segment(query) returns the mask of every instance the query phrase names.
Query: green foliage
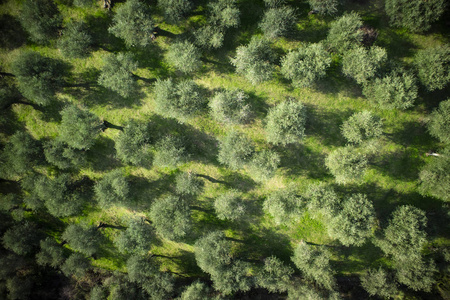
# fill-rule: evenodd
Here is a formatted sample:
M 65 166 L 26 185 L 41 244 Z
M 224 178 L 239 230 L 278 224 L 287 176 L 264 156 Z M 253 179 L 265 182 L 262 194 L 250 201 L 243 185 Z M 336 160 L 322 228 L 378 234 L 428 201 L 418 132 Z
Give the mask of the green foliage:
M 319 213 L 324 215 L 329 218 L 331 218 L 336 215 L 341 207 L 341 202 L 338 196 L 332 187 L 324 184 L 309 184 L 305 197 L 309 200 L 307 206 L 308 210 L 314 213 Z
M 22 202 L 18 195 L 11 193 L 5 195 L 1 194 L 0 195 L 0 211 L 7 212 L 13 210 L 17 208 L 21 205 Z
M 152 245 L 152 241 L 154 238 L 153 228 L 142 220 L 131 220 L 127 229 L 121 232 L 114 242 L 119 251 L 124 254 L 130 253 L 133 254 L 144 255 L 148 253 Z
M 83 193 L 83 190 L 74 189 L 75 182 L 74 182 L 69 174 L 62 174 L 52 179 L 45 176 L 36 177 L 34 185 L 34 193 L 44 203 L 50 214 L 56 217 L 64 217 L 74 215 L 80 213 L 85 201 Z
M 333 270 L 331 269 L 330 262 L 331 253 L 325 249 L 313 245 L 309 245 L 302 240 L 295 249 L 294 252 L 294 256 L 291 258 L 297 268 L 301 270 L 304 276 L 309 279 L 314 280 L 318 285 L 323 287 L 329 290 L 332 290 L 336 284 L 335 278 L 333 276 Z
M 441 142 L 446 144 L 450 144 L 450 98 L 446 100 L 439 103 L 439 107 L 432 112 L 430 116 L 430 120 L 428 124 L 428 130 L 432 136 L 438 138 Z
M 380 138 L 383 132 L 382 129 L 382 123 L 379 117 L 375 116 L 371 112 L 367 111 L 363 111 L 361 112 L 355 113 L 347 120 L 341 125 L 341 129 L 342 135 L 346 138 L 349 143 L 358 145 L 368 141 L 372 139 Z
M 171 65 L 182 72 L 186 74 L 193 73 L 201 68 L 201 53 L 199 49 L 193 44 L 187 41 L 177 42 L 170 46 L 167 53 L 166 58 L 170 65 Z
M 221 31 L 220 27 L 216 27 L 207 25 L 198 29 L 194 32 L 196 45 L 202 48 L 207 49 L 216 49 L 222 47 L 224 39 L 225 34 L 223 28 Z
M 264 266 L 261 270 L 256 276 L 256 285 L 263 288 L 267 289 L 269 292 L 274 293 L 278 292 L 282 293 L 287 291 L 290 282 L 290 278 L 294 272 L 294 270 L 288 266 L 284 265 L 283 262 L 276 257 L 272 256 L 264 259 Z
M 15 276 L 6 280 L 6 286 L 9 292 L 8 299 L 30 299 L 30 297 L 33 291 L 33 280 L 29 277 L 23 277 Z
M 54 139 L 44 143 L 44 152 L 47 162 L 53 165 L 62 170 L 65 170 L 73 168 L 78 168 L 84 166 L 86 163 L 86 152 L 82 150 L 75 149 L 69 146 L 63 142 L 57 139 Z
M 330 16 L 336 15 L 338 11 L 338 7 L 340 3 L 340 0 L 308 0 L 309 6 L 310 4 L 311 9 L 317 11 L 319 14 L 324 15 L 332 15 Z
M 59 130 L 59 139 L 71 147 L 80 150 L 87 150 L 92 147 L 101 131 L 101 127 L 102 123 L 98 116 L 97 116 L 86 109 L 77 107 L 78 106 L 70 105 L 64 108 L 60 113 L 62 118 Z
M 267 115 L 265 128 L 266 132 L 266 138 L 268 142 L 277 145 L 285 145 L 300 142 L 304 137 L 306 117 L 306 109 L 304 105 L 293 98 L 291 98 L 270 109 Z
M 212 117 L 219 122 L 234 124 L 239 124 L 246 123 L 249 119 L 251 114 L 250 105 L 248 102 L 248 95 L 243 92 L 245 91 L 238 89 L 234 89 L 232 90 L 228 89 L 216 93 L 209 103 L 210 108 Z
M 325 160 L 325 164 L 335 178 L 336 182 L 339 184 L 357 183 L 361 183 L 365 174 L 367 168 L 368 162 L 366 155 L 356 148 L 350 146 L 346 146 L 335 150 L 330 153 Z
M 388 16 L 389 16 L 390 22 L 393 26 L 397 26 L 404 27 L 414 32 L 422 32 L 430 29 L 431 23 L 439 19 L 439 18 L 444 12 L 446 4 L 444 0 L 432 0 L 428 1 L 414 0 L 410 1 L 402 0 L 385 0 L 385 9 Z
M 450 81 L 450 47 L 446 45 L 428 48 L 418 51 L 414 58 L 414 64 L 416 68 L 418 77 L 421 83 L 430 91 L 439 90 L 445 88 Z
M 198 265 L 205 273 L 213 274 L 215 270 L 219 268 L 230 264 L 232 258 L 230 254 L 231 250 L 231 242 L 227 240 L 223 232 L 219 231 L 215 231 L 208 233 L 196 241 L 195 246 L 195 257 Z
M 165 19 L 170 23 L 179 23 L 186 15 L 192 11 L 193 7 L 193 3 L 188 0 L 158 0 L 158 6 L 163 10 Z
M 281 59 L 281 72 L 284 77 L 292 81 L 293 86 L 298 87 L 298 88 L 311 86 L 316 81 L 326 75 L 326 70 L 330 67 L 331 61 L 331 57 L 325 50 L 322 44 L 312 44 L 306 47 L 302 47 L 290 52 Z
M 397 286 L 395 282 L 392 277 L 385 270 L 380 267 L 378 270 L 373 269 L 369 269 L 361 278 L 361 284 L 363 288 L 367 291 L 370 296 L 377 296 L 385 298 L 393 298 L 398 293 Z
M 39 105 L 49 105 L 55 98 L 55 94 L 63 84 L 63 79 L 65 72 L 63 63 L 57 60 L 43 56 L 40 53 L 31 51 L 25 51 L 16 57 L 12 63 L 12 72 L 16 77 L 19 91 L 23 94 L 24 97 Z M 44 1 L 48 3 L 52 1 Z
M 331 237 L 336 238 L 344 245 L 348 246 L 352 245 L 357 246 L 362 246 L 368 238 L 372 236 L 374 231 L 376 222 L 375 211 L 372 202 L 368 200 L 366 195 L 362 194 L 355 194 L 342 202 L 342 207 L 339 212 L 330 222 L 328 231 Z
M 0 268 L 0 279 L 4 280 L 13 276 L 18 270 L 22 269 L 22 270 L 26 268 L 26 261 L 24 257 L 15 254 L 15 253 L 11 252 L 7 252 L 1 255 L 0 258 L 0 264 L 3 268 Z
M 91 265 L 89 260 L 83 255 L 80 253 L 74 253 L 69 256 L 69 257 L 64 263 L 61 267 L 61 271 L 68 277 L 73 276 L 80 279 L 84 277 L 89 269 L 91 269 Z
M 1 160 L 0 168 L 2 175 L 8 177 L 13 177 L 17 175 L 23 175 L 31 171 L 33 167 L 39 163 L 41 156 L 41 149 L 37 141 L 36 142 L 29 133 L 20 131 L 11 136 L 0 155 L 0 162 Z
M 252 279 L 249 275 L 251 267 L 249 263 L 238 260 L 235 260 L 231 265 L 219 268 L 218 268 L 211 274 L 211 278 L 215 289 L 221 292 L 225 295 L 229 295 L 241 291 L 245 292 L 250 290 L 252 286 Z
M 446 201 L 450 201 L 450 149 L 443 149 L 441 156 L 437 157 L 432 157 L 428 158 L 428 163 L 424 166 L 420 172 L 419 177 L 420 186 L 419 187 L 419 192 L 424 195 L 430 195 L 439 199 Z
M 430 260 L 426 262 L 422 259 L 418 259 L 411 257 L 404 261 L 398 261 L 394 264 L 397 270 L 396 277 L 399 283 L 403 284 L 407 286 L 415 291 L 420 291 L 431 292 L 431 290 L 436 281 L 434 278 L 434 274 L 438 271 L 434 262 Z
M 91 0 L 73 0 L 73 5 L 79 7 L 88 7 L 92 5 L 93 3 L 93 1 Z
M 57 36 L 57 31 L 60 27 L 62 22 L 62 18 L 57 6 L 53 1 L 43 0 L 25 0 L 22 5 L 22 9 L 20 13 L 20 20 L 23 28 L 28 31 L 31 39 L 36 42 L 44 44 L 49 42 L 49 40 Z
M 25 222 L 27 223 L 19 224 L 15 225 L 7 230 L 3 235 L 2 241 L 5 248 L 10 250 L 14 252 L 19 255 L 27 255 L 31 253 L 37 247 L 39 240 L 39 236 L 40 234 L 36 227 L 33 223 Z
M 281 36 L 285 36 L 294 29 L 296 22 L 297 16 L 295 11 L 292 7 L 288 6 L 281 6 L 283 7 L 271 8 L 265 11 L 262 21 L 258 24 L 264 34 L 268 39 L 276 38 Z
M 319 289 L 309 284 L 305 284 L 296 282 L 288 289 L 288 295 L 287 300 L 296 300 L 300 299 L 315 300 L 342 300 L 338 292 Z
M 343 66 L 343 73 L 347 76 L 354 79 L 358 84 L 366 84 L 369 80 L 378 75 L 383 64 L 387 62 L 387 53 L 385 49 L 377 46 L 374 46 L 368 49 L 361 47 L 356 47 L 344 53 L 342 62 Z
M 156 228 L 157 233 L 170 240 L 178 241 L 185 237 L 190 233 L 192 226 L 191 214 L 189 206 L 187 202 L 179 197 L 175 196 L 167 196 L 154 202 L 150 209 L 149 215 L 152 221 L 152 225 Z
M 249 165 L 250 175 L 251 173 L 252 178 L 259 182 L 263 182 L 273 177 L 280 163 L 280 156 L 274 151 L 265 149 L 253 155 L 252 159 Z
M 381 248 L 384 253 L 393 257 L 395 261 L 407 261 L 410 259 L 414 261 L 414 264 L 421 256 L 421 252 L 424 246 L 427 242 L 426 233 L 425 231 L 427 220 L 425 212 L 415 207 L 408 205 L 403 205 L 396 208 L 396 209 L 393 213 L 388 225 L 385 229 L 383 239 L 377 241 L 377 245 Z
M 209 296 L 210 292 L 210 288 L 205 284 L 199 281 L 196 281 L 190 285 L 184 290 L 179 299 L 180 300 L 208 300 L 212 298 L 210 297 Z
M 151 43 L 154 30 L 156 26 L 150 14 L 149 7 L 144 2 L 137 0 L 127 0 L 125 3 L 117 7 L 116 13 L 113 17 L 113 23 L 108 30 L 109 32 L 119 38 L 123 39 L 127 47 L 145 47 Z
M 130 299 L 143 300 L 147 299 L 150 297 L 143 291 L 142 287 L 135 283 L 129 281 L 127 276 L 124 274 L 116 271 L 109 279 L 106 283 L 110 290 L 110 294 L 108 298 L 110 300 L 126 300 Z
M 254 149 L 252 142 L 249 138 L 233 130 L 232 130 L 221 140 L 219 146 L 218 161 L 223 164 L 234 170 L 242 168 L 250 159 L 253 153 Z
M 264 3 L 267 8 L 274 8 L 279 7 L 285 4 L 286 1 L 284 0 L 264 0 Z
M 327 41 L 328 46 L 334 51 L 340 54 L 342 54 L 351 49 L 358 46 L 362 43 L 364 33 L 361 28 L 363 25 L 361 18 L 356 12 L 352 12 L 350 13 L 346 13 L 338 19 L 331 24 L 330 30 L 328 34 Z
M 93 42 L 92 38 L 87 29 L 85 23 L 81 22 L 72 22 L 67 25 L 63 31 L 62 36 L 58 41 L 58 47 L 61 51 L 63 55 L 72 58 L 82 58 L 88 56 L 89 52 L 89 48 Z
M 305 206 L 305 202 L 303 198 L 297 194 L 296 190 L 292 187 L 288 187 L 273 192 L 268 196 L 264 202 L 263 206 L 263 210 L 274 218 L 274 222 L 277 224 L 281 224 L 286 223 L 293 219 L 301 218 Z
M 411 75 L 407 73 L 400 74 L 394 71 L 382 78 L 376 78 L 363 87 L 363 93 L 373 105 L 375 105 L 382 109 L 406 109 L 412 107 L 418 95 L 418 91 L 415 78 Z
M 236 57 L 231 59 L 231 63 L 236 67 L 236 72 L 242 75 L 252 83 L 255 85 L 265 81 L 270 80 L 273 76 L 274 67 L 273 63 L 275 56 L 268 41 L 254 36 L 252 38 L 247 46 L 239 46 L 236 51 Z
M 160 140 L 156 145 L 156 152 L 154 158 L 154 165 L 160 167 L 175 168 L 182 164 L 186 162 L 189 156 L 187 153 L 182 141 L 179 137 L 169 135 Z
M 234 189 L 232 189 L 222 194 L 215 199 L 214 203 L 214 207 L 218 218 L 222 220 L 227 220 L 234 221 L 240 219 L 244 215 L 246 210 L 243 201 L 241 197 L 241 193 Z
M 101 208 L 109 208 L 110 206 L 126 202 L 129 196 L 129 181 L 124 175 L 122 170 L 116 169 L 106 174 L 102 179 L 98 181 L 94 188 L 95 194 Z
M 97 252 L 101 242 L 102 235 L 98 230 L 96 226 L 92 225 L 74 224 L 69 224 L 66 228 L 61 237 L 65 241 L 68 243 L 73 250 L 80 252 L 88 256 L 95 254 Z
M 41 250 L 36 256 L 36 262 L 40 265 L 44 266 L 48 265 L 54 268 L 57 268 L 63 264 L 65 258 L 63 249 L 52 237 L 48 237 L 44 240 L 41 240 L 40 243 Z
M 115 144 L 117 155 L 123 162 L 139 166 L 147 167 L 151 165 L 152 158 L 151 147 L 152 143 L 154 142 L 151 133 L 151 123 L 147 122 L 144 122 L 132 119 L 127 124 L 117 137 Z
M 108 55 L 104 58 L 103 65 L 98 81 L 99 84 L 117 93 L 123 97 L 129 97 L 136 91 L 138 87 L 136 81 L 134 80 L 132 72 L 134 72 L 138 67 L 138 63 L 135 61 L 130 53 L 119 53 L 116 55 L 112 54 Z M 133 1 L 135 0 L 128 0 Z
M 155 84 L 154 89 L 156 108 L 156 112 L 166 117 L 176 118 L 183 121 L 196 115 L 206 104 L 206 100 L 202 94 L 199 86 L 192 80 L 186 80 L 176 83 L 170 78 L 163 80 L 158 79 Z
M 90 300 L 103 300 L 107 299 L 107 295 L 106 291 L 103 287 L 96 285 L 91 290 L 90 295 L 89 293 Z
M 191 172 L 185 172 L 178 174 L 175 180 L 176 184 L 176 192 L 181 195 L 188 195 L 195 196 L 201 193 L 203 189 L 204 185 L 204 182 L 198 178 L 197 177 L 196 175 Z

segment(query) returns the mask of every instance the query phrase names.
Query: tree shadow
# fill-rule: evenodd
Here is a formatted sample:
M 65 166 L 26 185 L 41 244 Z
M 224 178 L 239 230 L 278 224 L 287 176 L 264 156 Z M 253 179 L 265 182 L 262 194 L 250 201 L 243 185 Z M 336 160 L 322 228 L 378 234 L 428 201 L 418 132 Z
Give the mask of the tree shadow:
M 397 180 L 410 181 L 414 181 L 418 179 L 418 175 L 421 169 L 424 164 L 423 158 L 425 151 L 420 151 L 414 148 L 409 148 L 405 147 L 404 149 L 382 156 L 375 157 L 374 165 L 375 169 L 380 172 L 391 177 L 395 178 Z
M 142 99 L 146 98 L 145 97 L 145 93 L 138 88 L 132 92 L 131 96 L 124 97 L 113 91 L 109 89 L 102 87 L 96 83 L 86 87 L 82 87 L 75 90 L 71 91 L 71 94 L 76 97 L 79 98 L 86 107 L 92 107 L 96 105 L 110 105 L 115 108 L 121 108 L 137 106 L 142 104 Z
M 388 57 L 396 59 L 413 56 L 417 48 L 411 39 L 406 29 L 396 29 L 392 30 L 385 30 L 381 31 L 377 39 L 376 44 L 381 47 L 385 48 L 388 54 Z
M 107 28 L 109 28 L 112 22 L 111 14 L 106 11 L 102 11 L 101 14 L 93 15 L 88 15 L 85 19 L 87 26 L 90 30 L 90 33 L 92 36 L 94 47 L 97 47 L 109 52 L 117 52 L 122 51 L 125 47 L 124 42 L 120 39 L 108 33 Z
M 293 250 L 289 238 L 285 235 L 268 228 L 262 228 L 258 231 L 253 230 L 252 232 L 247 234 L 244 240 L 245 247 L 240 254 L 241 257 L 244 257 L 249 259 L 262 260 L 273 255 L 280 259 L 286 263 L 291 264 L 290 260 Z
M 303 175 L 313 179 L 322 179 L 327 178 L 331 176 L 328 171 L 325 165 L 326 154 L 316 152 L 312 149 L 303 145 L 297 144 L 292 144 L 282 148 L 278 146 L 277 152 L 280 153 L 281 158 L 281 162 L 279 168 L 284 169 L 288 175 Z
M 256 182 L 250 177 L 246 175 L 244 175 L 238 172 L 234 172 L 227 170 L 221 176 L 221 180 L 227 182 L 229 187 L 237 189 L 244 192 L 247 192 L 255 188 L 256 184 Z
M 9 14 L 2 14 L 0 17 L 0 26 L 1 30 L 0 39 L 0 44 L 2 48 L 6 48 L 10 50 L 17 48 L 21 46 L 26 43 L 27 39 L 27 33 L 23 29 L 19 21 L 13 16 Z
M 88 167 L 93 170 L 98 171 L 109 171 L 123 166 L 122 164 L 116 157 L 115 142 L 111 139 L 103 136 L 99 136 L 96 141 L 92 148 L 87 152 L 87 159 Z
M 409 147 L 411 146 L 424 152 L 421 154 L 423 154 L 432 148 L 436 144 L 434 139 L 428 132 L 425 124 L 423 123 L 409 121 L 404 123 L 401 129 L 394 132 L 390 135 L 390 138 L 397 143 L 405 147 Z
M 150 208 L 154 200 L 169 192 L 174 193 L 173 186 L 174 181 L 175 183 L 175 174 L 162 174 L 158 179 L 154 180 L 148 180 L 147 178 L 134 176 L 130 176 L 130 181 L 131 201 L 125 205 L 131 209 L 139 211 L 148 211 Z

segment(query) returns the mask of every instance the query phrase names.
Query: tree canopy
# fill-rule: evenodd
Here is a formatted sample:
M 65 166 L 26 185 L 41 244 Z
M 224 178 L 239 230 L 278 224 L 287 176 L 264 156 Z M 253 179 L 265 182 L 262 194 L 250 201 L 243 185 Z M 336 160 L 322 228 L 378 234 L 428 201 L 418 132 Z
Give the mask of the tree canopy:
M 50 39 L 56 38 L 58 29 L 59 29 L 62 23 L 62 17 L 57 6 L 53 1 L 41 0 L 27 0 L 23 2 L 20 14 L 20 20 L 24 29 L 27 30 L 32 40 L 38 43 L 48 43 Z
M 259 25 L 264 34 L 268 39 L 272 39 L 277 37 L 284 36 L 291 32 L 295 25 L 297 16 L 296 15 L 295 9 L 289 6 L 282 6 L 280 7 L 270 8 L 266 10 L 262 19 Z
M 223 164 L 235 170 L 243 168 L 244 164 L 248 163 L 253 153 L 254 149 L 249 138 L 235 131 L 231 131 L 220 141 L 219 146 L 218 161 Z
M 368 49 L 360 46 L 352 49 L 344 53 L 342 64 L 343 64 L 343 73 L 349 77 L 354 79 L 358 84 L 365 84 L 371 79 L 377 75 L 380 75 L 380 70 L 383 64 L 387 62 L 387 53 L 385 49 L 377 46 L 373 46 Z
M 428 162 L 421 170 L 419 174 L 419 181 L 420 185 L 419 190 L 423 195 L 430 195 L 439 199 L 446 201 L 450 201 L 450 148 L 446 148 L 441 151 L 442 154 L 438 157 L 432 157 L 428 158 Z
M 95 194 L 100 207 L 107 208 L 112 205 L 124 203 L 128 200 L 130 189 L 129 185 L 129 181 L 121 169 L 117 169 L 108 173 L 101 179 L 97 183 L 94 188 Z
M 362 43 L 364 34 L 361 28 L 363 25 L 361 18 L 357 13 L 353 12 L 349 13 L 346 13 L 331 24 L 327 39 L 327 43 L 332 50 L 340 54 L 342 54 L 349 50 L 358 46 Z
M 238 89 L 228 89 L 214 93 L 214 97 L 210 100 L 209 105 L 212 117 L 216 120 L 223 123 L 238 124 L 246 123 L 249 119 L 251 115 L 251 110 L 250 105 L 248 102 L 248 95 L 243 92 L 245 91 Z
M 308 2 L 312 10 L 317 11 L 319 14 L 324 15 L 330 15 L 332 16 L 337 14 L 339 5 L 340 5 L 341 0 L 308 0 Z
M 72 58 L 81 58 L 86 57 L 89 53 L 89 48 L 93 42 L 91 34 L 88 32 L 87 25 L 82 22 L 72 22 L 67 24 L 63 31 L 62 36 L 58 41 L 58 47 L 65 56 Z
M 358 145 L 363 143 L 380 137 L 383 133 L 382 128 L 382 123 L 379 117 L 375 116 L 369 111 L 363 111 L 354 114 L 347 120 L 342 124 L 341 129 L 342 134 L 346 138 L 349 143 Z
M 274 176 L 279 166 L 280 162 L 280 157 L 278 153 L 272 150 L 266 150 L 266 149 L 256 153 L 252 157 L 252 159 L 249 164 L 249 169 L 251 173 L 252 178 L 256 181 L 261 182 L 268 180 Z
M 170 46 L 166 55 L 166 58 L 170 65 L 171 65 L 182 72 L 186 74 L 194 72 L 201 68 L 201 53 L 199 49 L 192 43 L 188 41 L 182 41 L 180 42 L 176 42 Z
M 117 93 L 123 97 L 130 97 L 136 91 L 138 87 L 132 73 L 137 69 L 138 65 L 130 53 L 119 53 L 116 55 L 112 54 L 105 57 L 103 61 L 103 66 L 98 81 L 99 84 Z
M 4 247 L 10 250 L 19 255 L 27 255 L 33 252 L 37 247 L 39 243 L 39 238 L 40 234 L 35 224 L 30 222 L 26 222 L 22 224 L 17 224 L 10 228 L 3 234 L 2 241 Z
M 294 271 L 291 267 L 285 265 L 281 260 L 274 256 L 270 256 L 264 260 L 264 265 L 256 276 L 256 285 L 266 289 L 270 292 L 274 293 L 277 292 L 286 292 L 289 286 L 291 279 L 291 277 Z
M 176 177 L 175 181 L 176 185 L 176 192 L 181 195 L 188 195 L 195 196 L 201 193 L 203 189 L 204 185 L 204 182 L 191 172 L 182 172 L 184 173 L 179 173 Z
M 128 253 L 140 255 L 146 255 L 150 250 L 154 237 L 154 233 L 153 228 L 142 220 L 132 219 L 129 223 L 127 229 L 121 232 L 114 242 L 119 251 L 124 254 Z
M 69 244 L 71 248 L 75 250 L 88 256 L 95 254 L 98 250 L 100 246 L 102 235 L 98 230 L 96 226 L 92 225 L 80 224 L 69 224 L 66 228 L 61 237 L 65 241 Z
M 190 13 L 194 6 L 192 2 L 188 0 L 158 0 L 158 5 L 164 12 L 164 16 L 166 20 L 170 23 L 177 23 L 181 21 L 186 15 Z
M 58 139 L 52 139 L 44 144 L 44 152 L 47 162 L 53 165 L 62 170 L 67 170 L 73 168 L 78 168 L 83 166 L 87 163 L 86 156 L 86 152 L 82 150 L 76 149 L 71 147 L 65 143 Z
M 414 58 L 414 64 L 417 71 L 417 74 L 420 81 L 429 91 L 439 90 L 445 88 L 450 81 L 450 46 L 446 45 L 423 49 L 418 51 Z
M 430 120 L 428 124 L 428 130 L 431 135 L 439 139 L 442 143 L 446 144 L 450 144 L 450 98 L 446 100 L 439 103 L 439 107 L 432 112 L 430 116 Z
M 280 189 L 271 193 L 266 199 L 263 205 L 263 210 L 269 214 L 273 217 L 276 224 L 283 224 L 287 223 L 293 219 L 297 219 L 301 217 L 306 204 L 303 198 L 297 194 L 296 189 L 290 186 L 286 188 Z
M 244 215 L 246 211 L 245 206 L 241 197 L 241 194 L 236 190 L 230 190 L 220 195 L 220 196 L 215 199 L 214 203 L 214 207 L 217 215 L 219 219 L 223 220 L 227 219 L 233 221 L 240 219 Z
M 375 295 L 386 298 L 393 298 L 398 292 L 396 283 L 392 275 L 385 270 L 380 267 L 378 270 L 373 269 L 369 269 L 361 278 L 361 284 L 366 291 L 372 296 L 376 296 Z
M 168 135 L 157 142 L 155 147 L 156 152 L 154 158 L 154 165 L 159 167 L 168 168 L 175 168 L 180 165 L 186 162 L 189 156 L 185 148 L 181 139 L 176 136 Z
M 362 181 L 366 171 L 368 162 L 366 155 L 359 149 L 351 146 L 347 146 L 345 147 L 339 148 L 330 153 L 325 160 L 325 164 L 330 171 L 335 177 L 336 182 L 340 184 L 345 184 L 354 182 L 358 183 Z

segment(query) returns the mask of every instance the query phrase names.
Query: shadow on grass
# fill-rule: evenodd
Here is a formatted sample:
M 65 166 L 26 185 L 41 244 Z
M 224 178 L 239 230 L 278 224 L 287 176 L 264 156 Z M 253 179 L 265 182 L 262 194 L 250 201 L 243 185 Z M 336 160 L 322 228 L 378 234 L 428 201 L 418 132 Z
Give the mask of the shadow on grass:
M 116 158 L 116 154 L 115 145 L 114 141 L 106 137 L 100 136 L 96 141 L 94 145 L 87 153 L 88 167 L 96 171 L 107 171 L 122 167 L 122 163 Z
M 412 147 L 417 148 L 425 153 L 436 144 L 435 141 L 428 132 L 425 124 L 417 122 L 405 122 L 402 129 L 399 130 L 392 133 L 392 140 L 401 145 L 405 147 Z
M 420 171 L 424 164 L 423 158 L 425 151 L 420 151 L 414 148 L 404 148 L 404 149 L 376 158 L 374 164 L 376 170 L 397 180 L 410 181 L 414 181 L 418 179 L 418 175 Z
M 405 28 L 401 30 L 399 29 L 389 30 L 382 30 L 378 36 L 376 44 L 381 47 L 385 48 L 388 54 L 388 57 L 397 59 L 407 57 L 411 57 L 415 53 L 416 47 Z
M 245 246 L 244 251 L 240 253 L 240 256 L 244 258 L 258 260 L 262 260 L 273 255 L 285 262 L 285 263 L 290 264 L 290 258 L 292 254 L 293 250 L 290 244 L 290 240 L 286 235 L 279 233 L 274 230 L 268 228 L 264 228 L 258 231 L 253 231 L 247 234 L 243 243 Z
M 126 206 L 131 209 L 143 211 L 148 211 L 153 202 L 164 194 L 168 192 L 173 192 L 173 187 L 175 180 L 175 174 L 164 174 L 156 180 L 150 181 L 147 179 L 142 177 L 130 176 L 130 185 L 131 197 L 132 201 L 128 202 Z
M 90 30 L 90 34 L 92 35 L 93 42 L 96 47 L 100 48 L 109 52 L 117 52 L 125 50 L 125 46 L 124 42 L 120 39 L 108 33 L 107 29 L 111 26 L 112 20 L 111 15 L 106 10 L 101 12 L 101 14 L 87 16 L 85 20 L 87 26 Z
M 21 25 L 17 18 L 9 14 L 2 14 L 0 17 L 0 26 L 1 30 L 0 39 L 0 44 L 4 48 L 11 50 L 19 47 L 26 43 L 27 39 L 27 33 L 23 30 Z

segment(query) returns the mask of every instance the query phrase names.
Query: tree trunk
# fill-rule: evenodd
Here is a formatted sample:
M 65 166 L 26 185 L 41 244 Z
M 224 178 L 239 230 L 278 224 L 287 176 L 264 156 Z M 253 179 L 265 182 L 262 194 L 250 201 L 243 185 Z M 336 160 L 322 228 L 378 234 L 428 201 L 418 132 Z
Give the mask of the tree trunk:
M 194 174 L 195 176 L 200 177 L 206 179 L 211 182 L 216 183 L 228 184 L 227 182 L 219 180 L 216 179 L 207 175 L 199 174 Z
M 109 10 L 111 9 L 112 4 L 112 0 L 103 0 L 103 8 L 105 8 Z

